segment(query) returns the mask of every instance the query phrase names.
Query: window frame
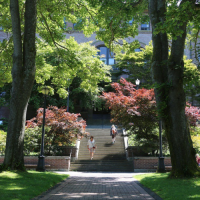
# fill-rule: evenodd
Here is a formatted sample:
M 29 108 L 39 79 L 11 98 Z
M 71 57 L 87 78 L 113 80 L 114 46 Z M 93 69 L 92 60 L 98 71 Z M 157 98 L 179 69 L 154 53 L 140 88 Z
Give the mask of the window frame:
M 141 30 L 150 30 L 150 22 L 142 24 L 141 25 Z M 148 27 L 142 27 L 142 25 L 148 25 Z

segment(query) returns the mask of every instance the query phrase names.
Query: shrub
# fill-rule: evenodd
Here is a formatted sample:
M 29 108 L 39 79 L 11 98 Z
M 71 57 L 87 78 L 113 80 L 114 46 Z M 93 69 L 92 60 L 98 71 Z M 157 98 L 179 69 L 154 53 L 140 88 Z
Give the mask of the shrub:
M 2 130 L 0 130 L 0 155 L 4 155 L 5 154 L 6 140 L 7 133 Z
M 46 118 L 45 129 L 45 138 L 44 145 L 47 147 L 44 149 L 48 150 L 48 154 L 52 154 L 53 150 L 55 152 L 59 152 L 61 148 L 57 148 L 63 146 L 70 146 L 74 145 L 77 139 L 81 139 L 83 136 L 89 134 L 85 132 L 86 124 L 87 123 L 83 120 L 78 121 L 78 116 L 79 118 L 80 114 L 77 114 L 66 112 L 66 109 L 60 108 L 60 109 L 54 106 L 51 106 L 46 109 L 46 113 L 45 120 Z M 41 142 L 42 127 L 43 119 L 43 110 L 44 109 L 40 108 L 37 111 L 37 115 L 36 117 L 31 119 L 32 120 L 27 120 L 26 132 L 25 137 L 25 151 L 27 151 L 27 153 L 31 151 L 38 152 L 39 148 L 38 148 Z

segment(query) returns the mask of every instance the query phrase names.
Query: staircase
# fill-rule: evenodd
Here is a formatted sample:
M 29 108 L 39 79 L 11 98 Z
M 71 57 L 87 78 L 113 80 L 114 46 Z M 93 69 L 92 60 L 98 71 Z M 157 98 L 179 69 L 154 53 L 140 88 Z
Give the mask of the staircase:
M 112 144 L 112 139 L 110 135 L 110 129 L 106 128 L 108 129 L 87 129 L 87 133 L 88 132 L 93 136 L 97 146 L 97 148 L 95 151 L 93 160 L 90 160 L 90 157 L 89 152 L 87 148 L 87 143 L 89 139 L 89 136 L 88 138 L 84 138 L 82 139 L 80 144 L 78 160 L 75 160 L 77 161 L 71 163 L 70 170 L 73 171 L 103 171 L 124 172 L 129 172 L 133 171 L 133 163 L 126 160 L 124 145 L 124 140 L 122 136 L 121 138 L 122 132 L 118 131 L 118 136 L 117 134 L 116 140 L 114 144 Z

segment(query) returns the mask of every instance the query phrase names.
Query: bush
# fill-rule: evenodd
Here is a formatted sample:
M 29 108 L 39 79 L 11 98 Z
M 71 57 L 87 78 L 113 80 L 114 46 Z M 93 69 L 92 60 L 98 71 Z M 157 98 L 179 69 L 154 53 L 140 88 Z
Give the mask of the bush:
M 191 131 L 191 138 L 193 142 L 193 146 L 198 154 L 199 152 L 200 154 L 200 127 L 198 126 L 196 127 L 194 127 Z
M 158 128 L 154 128 L 152 132 L 148 134 L 144 137 L 144 135 L 139 137 L 138 136 L 136 133 L 135 135 L 133 131 L 132 133 L 131 130 L 127 131 L 128 136 L 128 140 L 129 146 L 136 146 L 141 148 L 142 150 L 142 152 L 146 153 L 150 156 L 157 156 L 159 153 L 159 128 L 157 127 Z M 166 136 L 164 130 L 162 132 L 162 147 L 163 155 L 165 155 L 165 156 L 169 154 L 169 148 Z
M 37 126 L 33 128 L 27 128 L 25 129 L 24 144 L 24 154 L 27 155 L 39 155 L 41 148 L 42 131 L 42 127 L 39 127 Z M 52 128 L 47 126 L 45 127 L 44 144 L 44 154 L 47 155 L 61 155 L 62 153 L 62 146 L 58 146 L 58 144 L 56 144 L 52 143 L 54 135 L 50 134 L 48 134 L 51 129 Z M 71 142 L 72 143 L 65 144 L 68 146 L 73 146 L 76 144 Z
M 85 120 L 78 120 L 79 114 L 77 114 L 66 112 L 66 109 L 60 108 L 60 109 L 55 106 L 51 106 L 46 109 L 46 113 L 45 120 L 46 118 L 45 129 L 45 138 L 44 142 L 46 153 L 46 155 L 56 155 L 62 153 L 63 146 L 74 146 L 76 140 L 81 138 L 88 134 L 85 132 L 86 124 Z M 43 109 L 39 108 L 37 112 L 37 116 L 31 120 L 27 120 L 27 124 L 25 134 L 25 151 L 28 155 L 30 152 L 39 152 L 39 147 L 41 143 L 41 139 L 43 119 Z
M 5 131 L 1 130 L 0 131 L 0 155 L 4 155 L 5 154 L 6 140 L 7 133 Z

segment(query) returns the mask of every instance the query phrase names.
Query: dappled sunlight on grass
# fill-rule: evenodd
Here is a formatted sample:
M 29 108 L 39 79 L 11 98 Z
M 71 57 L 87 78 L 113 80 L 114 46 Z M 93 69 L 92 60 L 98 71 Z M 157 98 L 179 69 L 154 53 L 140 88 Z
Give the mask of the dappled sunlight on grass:
M 43 192 L 47 190 L 55 185 L 68 177 L 68 175 L 64 174 L 58 174 L 50 172 L 38 172 L 34 171 L 22 172 L 15 172 L 8 171 L 0 173 L 0 192 L 1 196 L 0 199 L 3 200 L 26 200 L 30 199 L 39 195 Z
M 133 177 L 139 180 L 141 184 L 150 189 L 160 196 L 163 200 L 168 199 L 178 200 L 193 199 L 200 199 L 200 179 L 199 177 L 188 179 L 172 179 L 168 178 L 169 173 L 164 174 L 158 173 L 149 173 L 151 174 L 147 174 L 137 175 Z

